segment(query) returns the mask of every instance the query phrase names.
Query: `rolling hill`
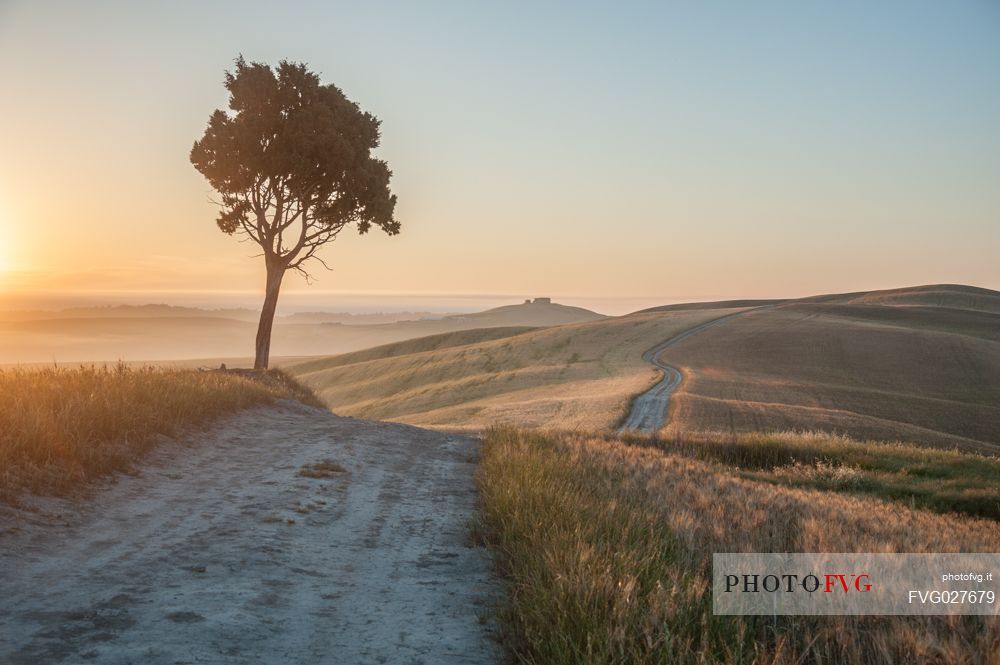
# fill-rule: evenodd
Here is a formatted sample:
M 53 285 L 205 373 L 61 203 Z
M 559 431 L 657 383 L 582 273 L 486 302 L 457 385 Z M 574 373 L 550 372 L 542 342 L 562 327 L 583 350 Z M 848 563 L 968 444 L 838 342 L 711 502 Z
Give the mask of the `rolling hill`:
M 957 285 L 936 285 L 886 291 L 827 295 L 795 300 L 737 301 L 670 306 L 624 316 L 527 332 L 491 333 L 430 341 L 418 340 L 288 367 L 338 413 L 395 420 L 440 428 L 477 429 L 498 421 L 530 426 L 607 430 L 619 423 L 631 398 L 652 384 L 659 374 L 640 358 L 643 352 L 676 333 L 734 311 L 746 313 L 697 334 L 669 348 L 661 358 L 682 370 L 685 379 L 672 399 L 666 433 L 813 430 L 843 433 L 860 438 L 906 441 L 985 452 L 1000 452 L 1000 312 L 995 311 L 1000 293 Z
M 657 375 L 641 357 L 643 351 L 664 338 L 719 315 L 717 309 L 685 312 L 640 314 L 529 331 L 507 330 L 508 334 L 487 329 L 411 341 L 289 366 L 284 368 L 313 389 L 336 413 L 368 418 L 397 420 L 414 424 L 460 430 L 477 430 L 497 421 L 532 426 L 558 425 L 569 428 L 594 429 L 609 428 L 619 419 L 631 396 L 645 388 Z
M 674 431 L 690 429 L 735 432 L 805 429 L 843 432 L 862 438 L 899 439 L 982 451 L 983 443 L 1000 444 L 1000 312 L 994 310 L 1000 294 L 956 285 L 847 295 L 791 301 L 749 313 L 696 335 L 668 349 L 661 358 L 682 369 L 685 379 L 674 398 L 668 427 Z

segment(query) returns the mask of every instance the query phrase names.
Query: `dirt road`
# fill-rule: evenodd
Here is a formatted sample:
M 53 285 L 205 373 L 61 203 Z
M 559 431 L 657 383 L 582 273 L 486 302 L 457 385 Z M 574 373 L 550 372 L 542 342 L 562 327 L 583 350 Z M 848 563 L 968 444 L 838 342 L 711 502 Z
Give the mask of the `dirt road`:
M 248 411 L 186 441 L 162 445 L 142 467 L 141 477 L 125 477 L 79 505 L 50 500 L 42 513 L 0 513 L 0 663 L 170 663 L 484 663 L 497 658 L 488 616 L 495 594 L 486 552 L 470 546 L 468 530 L 474 507 L 475 441 L 400 425 L 342 418 L 288 401 L 278 406 Z
M 670 396 L 681 383 L 682 375 L 679 369 L 662 361 L 659 357 L 664 350 L 683 340 L 704 330 L 734 318 L 762 308 L 755 308 L 748 310 L 743 310 L 717 318 L 684 331 L 662 342 L 644 353 L 642 358 L 663 371 L 663 378 L 651 388 L 634 399 L 629 414 L 617 431 L 622 432 L 631 430 L 649 433 L 655 433 L 665 425 L 668 415 Z

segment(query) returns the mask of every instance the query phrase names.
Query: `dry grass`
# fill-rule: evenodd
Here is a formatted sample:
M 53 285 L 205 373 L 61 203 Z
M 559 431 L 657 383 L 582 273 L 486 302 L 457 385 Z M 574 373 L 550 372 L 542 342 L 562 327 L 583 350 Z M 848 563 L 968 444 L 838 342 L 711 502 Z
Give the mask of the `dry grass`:
M 0 500 L 13 501 L 20 492 L 63 493 L 99 476 L 124 469 L 154 445 L 159 435 L 170 435 L 185 427 L 201 425 L 222 414 L 283 398 L 293 398 L 318 405 L 315 398 L 285 375 L 274 371 L 258 378 L 222 372 L 171 371 L 148 368 L 133 369 L 120 365 L 111 367 L 83 367 L 76 369 L 0 370 Z
M 655 382 L 657 374 L 641 357 L 644 351 L 670 336 L 719 315 L 714 309 L 689 312 L 643 314 L 501 336 L 488 330 L 461 333 L 458 345 L 449 343 L 448 336 L 429 338 L 430 349 L 417 340 L 326 360 L 288 366 L 288 371 L 315 391 L 335 412 L 345 415 L 401 421 L 422 426 L 478 431 L 497 421 L 530 426 L 554 426 L 590 430 L 611 427 L 618 420 L 631 397 Z
M 895 442 L 861 441 L 820 432 L 743 433 L 739 434 L 697 432 L 665 439 L 628 435 L 623 439 L 633 445 L 658 447 L 671 454 L 724 465 L 733 473 L 745 478 L 790 486 L 873 496 L 943 513 L 951 512 L 1000 520 L 1000 458 Z
M 1000 452 L 1000 314 L 962 309 L 801 303 L 759 311 L 707 330 L 668 349 L 662 358 L 684 370 L 685 380 L 673 399 L 667 435 L 700 430 L 738 432 L 796 430 L 846 432 L 857 438 L 905 440 L 987 453 Z
M 1000 551 L 1000 536 L 993 521 L 940 515 L 881 500 L 790 488 L 733 476 L 727 468 L 657 450 L 578 436 L 531 434 L 505 428 L 490 430 L 485 440 L 479 478 L 483 501 L 483 535 L 494 548 L 510 582 L 510 601 L 501 614 L 507 643 L 518 662 L 538 664 L 569 663 L 1000 663 L 1000 626 L 995 618 L 959 617 L 729 617 L 712 615 L 709 583 L 712 552 L 770 551 L 899 552 Z

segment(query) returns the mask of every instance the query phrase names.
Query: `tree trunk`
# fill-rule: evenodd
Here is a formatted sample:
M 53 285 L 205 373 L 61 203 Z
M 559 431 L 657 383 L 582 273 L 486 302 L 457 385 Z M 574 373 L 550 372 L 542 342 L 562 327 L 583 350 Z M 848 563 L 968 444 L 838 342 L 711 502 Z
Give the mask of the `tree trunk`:
M 265 298 L 261 313 L 256 339 L 256 345 L 254 369 L 268 369 L 272 327 L 282 279 L 285 271 L 283 266 L 268 264 L 267 270 Z

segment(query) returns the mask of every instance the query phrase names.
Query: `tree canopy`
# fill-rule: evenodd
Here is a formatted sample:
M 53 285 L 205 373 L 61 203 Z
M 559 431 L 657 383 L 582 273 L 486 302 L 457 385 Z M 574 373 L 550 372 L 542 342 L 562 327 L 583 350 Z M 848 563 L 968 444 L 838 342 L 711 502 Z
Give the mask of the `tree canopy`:
M 244 234 L 263 247 L 266 262 L 279 268 L 300 270 L 322 245 L 335 239 L 344 228 L 354 224 L 362 235 L 375 226 L 394 236 L 401 226 L 394 216 L 396 200 L 389 187 L 391 172 L 384 160 L 373 157 L 371 151 L 380 145 L 380 122 L 371 114 L 363 111 L 334 85 L 324 85 L 304 64 L 282 61 L 276 68 L 238 58 L 235 71 L 226 73 L 225 86 L 230 94 L 229 111 L 215 110 L 201 139 L 195 142 L 190 157 L 193 165 L 221 195 L 221 210 L 216 223 L 227 234 Z

